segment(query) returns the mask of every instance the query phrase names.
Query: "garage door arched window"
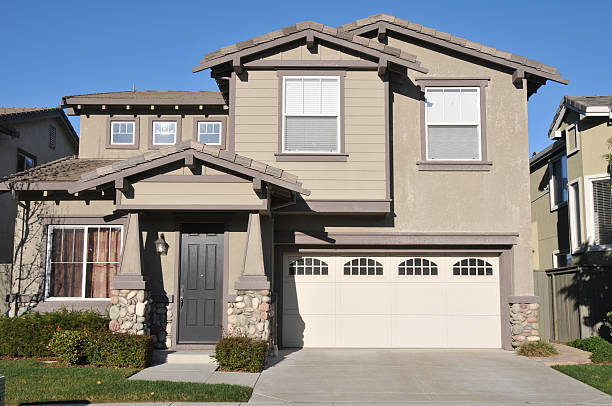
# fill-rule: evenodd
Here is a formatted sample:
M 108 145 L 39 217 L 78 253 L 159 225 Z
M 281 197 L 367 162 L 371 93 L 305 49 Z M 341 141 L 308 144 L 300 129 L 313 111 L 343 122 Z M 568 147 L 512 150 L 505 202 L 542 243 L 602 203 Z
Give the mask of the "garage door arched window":
M 304 257 L 291 262 L 289 265 L 289 275 L 328 275 L 328 264 L 320 259 L 308 257 Z
M 344 264 L 344 275 L 374 275 L 378 276 L 383 275 L 383 267 L 381 263 L 373 259 L 369 258 L 356 258 L 349 261 Z
M 436 263 L 427 259 L 423 258 L 411 258 L 401 262 L 398 266 L 398 275 L 402 276 L 421 275 L 431 275 L 433 276 L 438 275 L 438 267 Z
M 488 262 L 482 259 L 472 258 L 466 258 L 456 262 L 453 266 L 453 275 L 458 275 L 489 276 L 493 275 L 493 266 Z

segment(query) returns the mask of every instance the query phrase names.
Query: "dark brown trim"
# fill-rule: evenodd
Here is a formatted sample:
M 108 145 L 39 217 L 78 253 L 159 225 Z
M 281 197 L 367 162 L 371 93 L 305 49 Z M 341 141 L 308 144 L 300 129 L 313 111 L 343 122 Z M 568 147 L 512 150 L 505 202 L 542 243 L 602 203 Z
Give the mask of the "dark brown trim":
M 119 149 L 136 150 L 140 148 L 140 121 L 139 117 L 129 116 L 114 116 L 112 117 L 108 116 L 106 122 L 106 149 Z M 134 144 L 117 144 L 115 145 L 111 143 L 111 139 L 112 135 L 111 130 L 113 122 L 134 122 Z
M 236 122 L 235 118 L 236 100 L 236 84 L 237 76 L 235 72 L 231 72 L 231 76 L 229 82 L 229 125 L 228 138 L 227 142 L 226 149 L 231 152 L 235 152 L 235 132 Z
M 377 233 L 357 232 L 353 233 L 345 232 L 317 233 L 309 234 L 295 231 L 283 232 L 278 231 L 275 235 L 275 244 L 315 245 L 388 245 L 481 245 L 510 246 L 518 244 L 518 233 L 494 232 L 401 232 Z
M 278 84 L 278 147 L 276 155 L 277 161 L 346 161 L 345 146 L 345 84 L 346 70 L 277 70 Z M 339 152 L 334 154 L 289 153 L 283 152 L 282 142 L 283 132 L 283 82 L 285 76 L 335 76 L 339 78 L 340 94 L 339 93 L 340 105 L 339 117 L 340 121 L 339 148 Z M 330 158 L 316 159 L 314 157 L 321 157 L 324 156 Z M 344 160 L 338 158 L 344 156 Z M 336 159 L 330 159 L 333 155 Z
M 315 214 L 319 213 L 334 214 L 387 214 L 391 212 L 391 200 L 318 200 L 299 200 L 293 205 L 281 208 L 274 212 L 278 214 Z
M 419 171 L 491 171 L 492 162 L 488 161 L 476 161 L 472 162 L 468 161 L 417 161 L 417 166 Z
M 293 68 L 300 69 L 309 68 L 332 69 L 355 70 L 376 70 L 379 65 L 375 62 L 364 60 L 270 60 L 267 59 L 263 60 L 257 60 L 245 63 L 244 66 L 250 69 L 259 68 L 279 68 L 288 69 Z
M 249 180 L 230 174 L 225 174 L 223 175 L 157 175 L 140 180 L 139 182 L 151 182 L 160 183 L 164 182 L 183 183 L 249 183 Z
M 347 162 L 348 154 L 339 153 L 341 154 L 333 153 L 328 154 L 318 153 L 274 153 L 277 162 Z
M 227 229 L 228 227 L 227 222 L 224 226 L 224 243 L 223 250 L 224 248 L 223 259 L 223 287 L 222 320 L 222 327 L 223 331 L 227 331 L 228 326 L 229 327 L 228 323 L 227 304 L 229 301 L 228 286 L 229 288 L 229 255 L 230 233 Z
M 166 116 L 158 117 L 152 116 L 147 118 L 147 127 L 148 149 L 158 149 L 172 145 L 176 145 L 178 143 L 182 141 L 182 118 L 179 114 L 178 116 Z M 174 144 L 153 145 L 153 122 L 176 122 L 176 136 Z
M 391 124 L 391 115 L 390 108 L 391 110 L 390 87 L 390 75 L 388 74 L 383 76 L 384 95 L 385 123 L 385 196 L 387 200 L 391 198 L 392 165 L 391 148 L 390 144 L 391 140 L 390 128 Z
M 222 98 L 206 96 L 192 97 L 178 97 L 174 98 L 150 97 L 124 97 L 126 98 L 97 96 L 93 97 L 85 95 L 76 95 L 74 96 L 63 96 L 62 101 L 62 107 L 75 107 L 79 105 L 84 106 L 116 105 L 131 106 L 145 106 L 147 107 L 151 105 L 160 106 L 189 105 L 200 105 L 213 106 L 226 105 Z
M 417 161 L 418 170 L 443 171 L 486 171 L 490 170 L 491 162 L 488 161 L 487 146 L 486 94 L 486 88 L 490 79 L 486 77 L 481 78 L 465 77 L 452 78 L 444 77 L 438 78 L 416 78 L 415 81 L 423 93 L 423 98 L 420 102 L 420 122 L 421 161 Z M 480 160 L 470 161 L 471 160 L 459 161 L 428 160 L 427 156 L 426 117 L 425 110 L 425 89 L 432 87 L 480 87 L 480 139 L 481 153 Z
M 177 299 L 173 305 L 172 314 L 171 341 L 171 348 L 176 350 L 178 342 L 178 328 L 179 320 L 178 320 L 180 301 L 180 265 L 181 243 L 181 231 L 179 222 L 175 222 L 174 226 L 175 230 L 174 249 L 175 250 L 174 257 L 174 275 L 173 279 L 174 289 L 174 295 Z
M 203 122 L 220 122 L 222 127 L 221 132 L 221 142 L 218 146 L 222 149 L 226 149 L 227 135 L 227 126 L 228 122 L 227 117 L 201 117 L 193 116 L 193 124 L 192 139 L 199 142 L 198 138 L 199 132 L 199 127 L 198 123 Z M 214 143 L 209 145 L 215 145 Z

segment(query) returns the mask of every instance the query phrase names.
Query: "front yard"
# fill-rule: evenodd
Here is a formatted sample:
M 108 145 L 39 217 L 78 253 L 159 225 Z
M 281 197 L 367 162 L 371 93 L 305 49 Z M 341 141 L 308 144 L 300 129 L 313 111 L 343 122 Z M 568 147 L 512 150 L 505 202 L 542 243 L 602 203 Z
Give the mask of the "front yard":
M 597 389 L 610 395 L 612 395 L 612 364 L 589 364 L 585 365 L 558 365 L 551 367 L 561 372 L 587 384 Z
M 0 360 L 0 375 L 6 376 L 6 405 L 14 405 L 22 403 L 36 402 L 86 401 L 93 402 L 137 402 L 186 401 L 243 402 L 247 402 L 251 394 L 251 388 L 236 385 L 188 383 L 178 382 L 129 381 L 125 379 L 139 370 L 136 369 L 116 368 L 80 367 L 50 364 L 35 360 Z

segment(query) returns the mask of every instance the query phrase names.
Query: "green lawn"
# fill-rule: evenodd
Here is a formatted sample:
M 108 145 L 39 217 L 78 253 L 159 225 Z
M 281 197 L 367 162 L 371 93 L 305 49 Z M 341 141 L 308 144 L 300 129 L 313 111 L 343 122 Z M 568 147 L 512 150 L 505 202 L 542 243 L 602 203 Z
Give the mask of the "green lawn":
M 558 365 L 551 367 L 557 370 L 606 393 L 612 396 L 612 364 L 588 364 L 586 365 Z
M 29 402 L 87 401 L 94 402 L 126 402 L 197 401 L 232 402 L 246 402 L 251 397 L 251 388 L 234 385 L 173 382 L 129 381 L 125 379 L 135 373 L 137 369 L 125 369 L 82 367 L 69 367 L 32 360 L 0 360 L 0 375 L 6 376 L 6 404 L 11 405 Z

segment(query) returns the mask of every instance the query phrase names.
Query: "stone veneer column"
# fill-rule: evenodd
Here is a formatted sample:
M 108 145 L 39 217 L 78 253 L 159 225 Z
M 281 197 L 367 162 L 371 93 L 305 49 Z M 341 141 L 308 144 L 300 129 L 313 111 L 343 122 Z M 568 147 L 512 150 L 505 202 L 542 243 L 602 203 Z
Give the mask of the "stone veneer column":
M 509 297 L 510 317 L 512 340 L 512 347 L 516 348 L 526 342 L 540 341 L 539 326 L 539 298 L 535 296 L 516 296 Z
M 109 329 L 114 332 L 126 333 L 142 335 L 150 333 L 149 324 L 150 306 L 152 302 L 149 293 L 146 288 L 146 283 L 142 274 L 141 259 L 141 237 L 138 213 L 129 213 L 128 218 L 128 224 L 126 228 L 126 238 L 122 253 L 119 271 L 111 283 L 111 304 L 109 308 L 109 315 L 111 319 Z
M 247 243 L 244 256 L 242 273 L 235 283 L 237 295 L 229 297 L 227 306 L 228 322 L 227 333 L 231 335 L 239 335 L 257 339 L 268 340 L 270 336 L 271 318 L 274 312 L 271 307 L 270 284 L 266 275 L 262 242 L 261 219 L 259 213 L 250 213 L 247 234 Z

